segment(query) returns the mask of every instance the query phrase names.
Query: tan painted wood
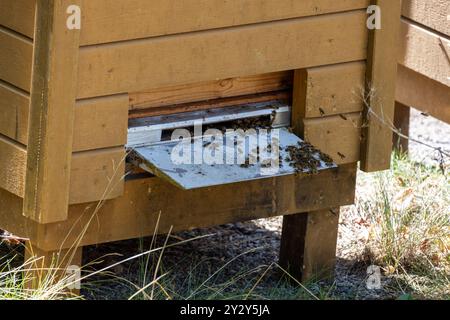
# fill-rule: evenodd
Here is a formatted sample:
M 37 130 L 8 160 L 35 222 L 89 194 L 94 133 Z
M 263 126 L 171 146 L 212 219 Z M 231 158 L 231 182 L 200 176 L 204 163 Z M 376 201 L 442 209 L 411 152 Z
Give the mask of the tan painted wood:
M 450 14 L 450 2 L 446 0 L 402 0 L 402 15 L 423 25 L 430 28 L 447 35 L 450 36 L 450 24 L 448 17 Z
M 401 43 L 399 55 L 399 63 L 404 66 L 450 87 L 450 79 L 448 78 L 450 73 L 450 40 L 443 37 L 436 33 L 431 32 L 419 26 L 412 24 L 407 21 L 403 20 L 401 26 Z
M 369 35 L 369 43 L 366 82 L 368 86 L 367 92 L 373 92 L 367 100 L 369 107 L 366 114 L 361 153 L 361 169 L 365 171 L 370 172 L 388 169 L 390 165 L 392 146 L 392 132 L 390 126 L 393 122 L 395 98 L 395 84 L 397 72 L 397 67 L 398 45 L 400 30 L 401 0 L 372 0 L 372 3 L 379 6 L 382 14 L 381 29 L 377 30 L 372 30 Z
M 10 192 L 21 196 L 23 193 L 25 177 L 26 155 L 25 147 L 5 137 L 0 135 L 0 188 L 4 188 Z
M 334 275 L 334 268 L 336 260 L 336 250 L 338 234 L 339 214 L 340 209 L 327 209 L 303 214 L 292 215 L 284 217 L 280 252 L 280 264 L 289 271 L 290 275 L 303 282 L 307 282 L 313 279 L 320 279 L 329 278 Z
M 84 45 L 119 41 L 211 29 L 300 17 L 366 8 L 369 0 L 343 0 L 339 1 L 329 0 L 257 0 L 233 0 L 229 1 L 215 0 L 197 0 L 185 1 L 171 0 L 159 1 L 137 0 L 118 1 L 114 0 L 91 0 L 84 3 L 84 15 L 81 42 Z
M 161 216 L 158 233 L 167 233 L 172 225 L 174 231 L 178 231 L 267 217 L 317 210 L 326 206 L 333 206 L 353 203 L 356 174 L 356 169 L 353 164 L 313 176 L 294 177 L 294 176 L 190 191 L 184 191 L 158 178 L 139 179 L 126 182 L 124 196 L 111 201 L 107 201 L 92 219 L 96 204 L 91 204 L 88 210 L 86 205 L 77 205 L 70 208 L 69 220 L 62 223 L 45 225 L 45 231 L 35 243 L 47 250 L 51 250 L 60 245 L 62 238 L 69 234 L 69 230 L 74 227 L 73 231 L 69 236 L 66 245 L 73 243 L 75 236 L 81 234 L 81 228 L 90 225 L 82 240 L 81 245 L 100 243 L 152 235 L 159 215 Z M 318 194 L 322 195 L 319 199 Z
M 294 107 L 296 110 L 296 119 L 303 118 L 308 118 L 321 117 L 345 113 L 358 112 L 363 111 L 363 102 L 361 98 L 361 93 L 365 84 L 365 62 L 352 62 L 348 63 L 306 69 L 306 70 L 296 70 L 296 86 L 294 89 L 294 103 L 299 105 Z
M 34 49 L 33 78 L 30 99 L 30 110 L 27 157 L 27 169 L 24 204 L 24 215 L 41 223 L 45 223 L 66 220 L 69 197 L 70 167 L 71 163 L 74 113 L 76 90 L 77 68 L 79 41 L 79 30 L 69 30 L 66 26 L 67 15 L 66 11 L 69 5 L 80 4 L 80 1 L 66 0 L 38 1 L 36 12 L 37 16 Z
M 242 77 L 217 80 L 206 82 L 160 88 L 155 89 L 142 92 L 130 93 L 130 109 L 132 110 L 162 107 L 200 101 L 223 98 L 268 92 L 289 89 L 292 85 L 292 72 L 291 71 L 280 72 Z
M 30 91 L 31 75 L 31 69 L 33 49 L 31 41 L 26 39 L 0 27 L 0 80 L 3 80 L 15 86 L 27 91 Z
M 35 0 L 0 0 L 0 25 L 6 27 L 22 34 L 30 38 L 34 37 L 35 7 Z
M 27 135 L 28 129 L 29 95 L 9 85 L 0 82 L 0 134 L 12 139 L 26 146 L 28 137 Z
M 366 59 L 367 42 L 366 14 L 363 10 L 355 11 L 311 18 L 305 18 L 240 27 L 126 42 L 82 48 L 80 52 L 78 88 L 78 97 L 80 98 L 134 91 L 142 91 L 160 87 L 250 75 L 281 71 L 313 66 Z
M 125 151 L 124 147 L 116 147 L 118 148 L 104 149 L 87 152 L 76 153 L 73 155 L 70 182 L 69 204 L 73 204 L 84 203 L 101 200 L 113 199 L 122 195 L 124 189 L 125 163 Z
M 346 114 L 321 118 L 307 119 L 303 120 L 303 135 L 304 139 L 325 153 L 332 157 L 336 164 L 341 164 L 354 163 L 359 161 L 360 157 L 360 151 L 362 119 L 361 113 Z
M 73 151 L 76 152 L 125 145 L 127 140 L 128 116 L 128 95 L 115 96 L 78 101 L 75 105 L 73 147 Z M 5 84 L 0 83 L 0 134 L 4 135 L 22 144 L 27 145 L 28 137 L 29 99 L 28 95 Z
M 166 233 L 173 225 L 173 231 L 178 231 L 267 217 L 293 214 L 301 212 L 315 211 L 327 206 L 348 205 L 353 203 L 356 177 L 356 165 L 350 165 L 311 176 L 286 177 L 191 191 L 184 191 L 158 178 L 134 179 L 126 182 L 124 196 L 104 203 L 99 211 L 95 210 L 97 203 L 70 206 L 69 220 L 62 222 L 43 225 L 32 221 L 22 215 L 22 199 L 0 189 L 0 227 L 6 229 L 15 234 L 30 239 L 34 245 L 43 250 L 49 251 L 72 247 L 79 235 L 84 234 L 80 246 L 153 235 L 160 212 L 161 216 L 158 233 Z M 87 232 L 81 231 L 88 225 Z M 237 192 L 242 196 L 236 197 Z
M 123 147 L 116 147 L 118 148 L 104 149 L 79 153 L 75 153 L 71 159 L 70 195 L 69 202 L 71 204 L 86 203 L 106 199 L 113 199 L 123 194 L 123 179 L 125 172 L 125 166 L 124 161 L 125 155 L 125 151 Z M 27 154 L 25 147 L 5 137 L 0 136 L 0 168 L 0 188 L 12 193 L 19 197 L 23 198 L 25 193 L 25 178 Z
M 73 139 L 73 149 L 75 152 L 80 151 L 92 150 L 102 148 L 108 148 L 116 146 L 122 146 L 126 144 L 127 140 L 128 118 L 128 95 L 115 96 L 100 98 L 78 101 L 75 107 L 74 132 Z
M 398 69 L 396 96 L 396 100 L 406 106 L 411 106 L 440 120 L 445 122 L 450 123 L 450 91 L 449 87 L 435 81 L 400 65 Z

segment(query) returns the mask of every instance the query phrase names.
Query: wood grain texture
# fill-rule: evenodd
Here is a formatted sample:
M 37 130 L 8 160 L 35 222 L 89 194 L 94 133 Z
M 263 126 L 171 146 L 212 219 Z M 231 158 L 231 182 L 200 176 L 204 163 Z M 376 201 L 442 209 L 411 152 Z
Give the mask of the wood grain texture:
M 140 40 L 83 48 L 80 52 L 78 88 L 78 97 L 83 98 L 117 93 L 143 91 L 160 87 L 221 79 L 281 71 L 313 66 L 366 59 L 367 45 L 366 12 L 357 10 L 350 12 L 247 26 Z
M 106 199 L 112 199 L 122 195 L 123 191 L 123 177 L 125 173 L 125 167 L 124 163 L 125 155 L 125 151 L 123 147 L 113 148 L 77 153 L 71 159 L 70 186 L 70 197 L 68 202 L 71 204 L 86 203 Z M 25 146 L 17 143 L 5 137 L 0 136 L 0 172 L 0 188 L 5 190 L 21 198 L 24 198 L 25 192 L 25 180 L 27 153 Z
M 26 145 L 28 137 L 28 123 L 29 101 L 29 95 L 5 83 L 0 83 L 0 134 L 1 134 L 22 144 Z
M 76 92 L 77 66 L 79 47 L 79 30 L 69 30 L 66 26 L 66 11 L 69 5 L 80 4 L 79 0 L 51 0 L 47 1 L 38 1 L 36 12 L 37 17 L 34 41 L 34 51 L 33 74 L 30 103 L 27 157 L 27 168 L 24 204 L 24 215 L 42 223 L 46 223 L 65 220 L 67 216 L 69 196 L 70 167 L 71 163 L 74 115 Z
M 398 69 L 396 96 L 396 100 L 402 104 L 407 106 L 411 106 L 436 118 L 447 123 L 450 123 L 450 91 L 449 87 L 424 76 L 414 71 L 400 65 Z
M 78 101 L 75 106 L 73 145 L 73 152 L 84 151 L 125 145 L 127 140 L 128 116 L 128 95 L 115 96 Z M 28 131 L 29 109 L 30 100 L 28 95 L 5 84 L 0 83 L 0 134 L 12 139 L 24 145 L 28 145 Z
M 450 14 L 450 2 L 446 0 L 402 0 L 402 15 L 429 28 L 433 29 L 450 37 L 450 24 L 448 17 Z
M 294 277 L 299 281 L 306 283 L 311 280 L 324 279 L 328 279 L 334 275 L 334 268 L 336 260 L 336 250 L 338 234 L 339 216 L 339 208 L 311 212 L 304 214 L 291 215 L 283 217 L 283 225 L 280 252 L 280 265 L 284 267 Z
M 29 92 L 31 80 L 31 71 L 33 48 L 32 42 L 4 29 L 0 28 L 0 79 L 9 83 L 19 88 Z
M 353 204 L 356 175 L 356 167 L 352 165 L 324 172 L 318 175 L 297 177 L 293 176 L 189 191 L 184 191 L 158 178 L 130 180 L 125 183 L 124 196 L 105 203 L 96 216 L 82 240 L 82 245 L 101 243 L 150 235 L 154 233 L 159 214 L 161 214 L 158 233 L 167 233 L 172 225 L 174 232 L 235 222 L 295 213 L 318 210 L 326 206 Z M 56 246 L 61 244 L 61 237 L 67 235 L 71 226 L 75 228 L 69 237 L 67 244 L 73 243 L 73 237 L 81 231 L 92 216 L 96 204 L 91 204 L 88 210 L 86 205 L 70 206 L 69 221 L 63 223 L 46 225 L 45 231 L 36 243 L 44 249 L 51 250 Z
M 155 108 L 201 101 L 253 94 L 289 89 L 292 85 L 292 72 L 291 71 L 280 72 L 242 77 L 232 78 L 192 84 L 159 88 L 142 92 L 130 93 L 130 110 Z
M 34 35 L 35 9 L 35 0 L 0 0 L 0 25 L 6 27 L 24 35 L 32 39 Z
M 132 119 L 155 116 L 194 111 L 205 110 L 216 108 L 221 108 L 254 103 L 267 102 L 275 100 L 280 100 L 288 103 L 291 99 L 291 93 L 287 90 L 279 91 L 256 94 L 232 97 L 187 103 L 170 106 L 156 108 L 140 109 L 130 111 L 129 118 Z
M 361 93 L 364 89 L 365 71 L 365 62 L 352 62 L 341 64 L 313 68 L 309 68 L 305 70 L 297 70 L 296 83 L 296 88 L 294 88 L 294 103 L 299 105 L 294 107 L 297 113 L 296 118 L 308 118 L 321 117 L 345 113 L 358 112 L 363 111 L 363 102 L 361 98 Z
M 335 163 L 340 164 L 338 165 L 358 162 L 360 158 L 360 151 L 362 119 L 361 113 L 346 114 L 321 118 L 307 119 L 303 119 L 303 138 L 323 152 L 331 156 Z
M 450 39 L 443 37 L 436 33 L 431 32 L 419 26 L 403 20 L 401 24 L 401 44 L 399 54 L 399 63 L 404 66 L 417 72 L 427 77 L 446 85 L 450 88 Z
M 369 35 L 369 45 L 366 77 L 367 93 L 372 92 L 367 99 L 368 108 L 366 108 L 361 153 L 361 170 L 369 172 L 384 170 L 389 168 L 390 164 L 392 149 L 392 132 L 390 126 L 393 122 L 395 99 L 395 85 L 397 73 L 397 67 L 398 45 L 400 30 L 401 0 L 372 0 L 372 3 L 379 6 L 381 10 L 381 29 L 372 30 Z
M 128 104 L 129 100 L 127 95 L 118 95 L 114 96 L 78 101 L 75 106 L 74 132 L 73 135 L 73 151 L 75 152 L 120 146 L 124 146 L 127 141 L 128 119 Z
M 125 164 L 125 159 L 126 155 L 124 146 L 115 148 L 104 149 L 78 153 L 74 154 L 72 160 L 70 183 L 69 204 L 87 203 L 90 202 L 117 198 L 123 194 L 124 186 Z
M 369 0 L 301 0 L 232 0 L 228 1 L 218 0 L 191 0 L 187 1 L 171 0 L 158 1 L 136 0 L 119 1 L 115 0 L 90 0 L 84 2 L 83 26 L 81 37 L 81 45 L 87 45 L 166 35 L 212 29 L 308 16 L 366 8 Z
M 26 150 L 24 146 L 16 143 L 5 137 L 0 135 L 0 187 L 14 194 L 23 195 L 25 177 L 26 155 Z

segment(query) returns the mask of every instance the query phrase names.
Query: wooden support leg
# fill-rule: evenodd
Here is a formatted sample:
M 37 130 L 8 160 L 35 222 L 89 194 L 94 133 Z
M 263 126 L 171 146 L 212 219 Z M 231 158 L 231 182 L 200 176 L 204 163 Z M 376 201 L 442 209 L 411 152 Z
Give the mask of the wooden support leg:
M 400 131 L 400 133 L 406 136 L 409 136 L 410 116 L 410 108 L 402 104 L 397 102 L 395 107 L 395 111 L 394 124 L 395 128 Z M 403 153 L 408 153 L 409 143 L 408 139 L 403 138 L 394 133 L 393 140 L 393 144 L 395 149 Z
M 280 253 L 280 264 L 294 277 L 299 281 L 306 282 L 314 276 L 324 278 L 333 276 L 336 257 L 336 251 L 339 216 L 339 209 L 332 209 L 307 213 L 303 213 L 284 217 Z
M 48 252 L 40 249 L 27 242 L 25 250 L 25 261 L 27 269 L 25 286 L 29 289 L 36 290 L 45 289 L 47 285 L 51 285 L 62 279 L 67 282 L 67 291 L 73 294 L 79 295 L 80 284 L 77 279 L 81 276 L 82 258 L 82 247 Z

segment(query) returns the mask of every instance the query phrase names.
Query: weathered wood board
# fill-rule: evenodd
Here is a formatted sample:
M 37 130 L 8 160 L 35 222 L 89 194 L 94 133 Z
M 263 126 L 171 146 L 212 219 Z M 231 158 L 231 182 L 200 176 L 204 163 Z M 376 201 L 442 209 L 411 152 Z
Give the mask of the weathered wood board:
M 402 15 L 407 18 L 431 29 L 444 34 L 450 37 L 450 22 L 448 18 L 450 14 L 450 2 L 446 0 L 402 0 Z
M 397 80 L 396 100 L 404 105 L 413 107 L 438 119 L 445 122 L 450 123 L 450 88 L 438 82 L 432 80 L 414 71 L 399 65 Z
M 29 38 L 33 38 L 34 34 L 35 12 L 35 0 L 0 0 L 0 25 L 17 32 L 23 34 Z
M 381 29 L 373 29 L 369 34 L 369 42 L 366 77 L 366 101 L 363 133 L 361 143 L 361 169 L 367 172 L 371 172 L 385 170 L 390 168 L 392 149 L 391 143 L 393 134 L 390 125 L 393 123 L 395 103 L 395 84 L 397 73 L 398 44 L 400 31 L 401 0 L 372 0 L 373 4 L 378 5 L 382 13 Z
M 130 110 L 134 110 L 166 107 L 195 102 L 248 95 L 291 89 L 293 80 L 293 73 L 289 71 L 255 75 L 196 83 L 185 85 L 164 87 L 146 91 L 130 93 Z
M 403 19 L 401 26 L 401 44 L 398 58 L 400 64 L 425 76 L 438 82 L 450 87 L 450 81 L 449 77 L 450 71 L 450 39 L 417 25 L 411 23 Z
M 220 79 L 289 70 L 318 65 L 337 63 L 366 59 L 367 45 L 366 13 L 362 10 L 354 11 L 323 16 L 304 18 L 246 26 L 146 39 L 81 48 L 79 60 L 78 98 L 82 98 L 148 90 L 154 88 Z
M 108 97 L 91 99 L 78 101 L 75 105 L 73 144 L 73 151 L 77 152 L 125 145 L 127 140 L 128 116 L 128 95 L 117 95 Z M 30 101 L 28 94 L 16 89 L 9 85 L 0 83 L 0 109 L 1 113 L 0 122 L 0 134 L 12 139 L 24 145 L 28 145 L 28 132 L 29 110 Z
M 369 0 L 342 0 L 338 1 L 330 0 L 261 0 L 257 1 L 251 0 L 233 0 L 229 1 L 215 0 L 195 0 L 187 1 L 171 0 L 159 1 L 137 0 L 129 0 L 125 2 L 114 0 L 91 0 L 84 3 L 83 29 L 81 36 L 81 45 L 89 45 L 152 37 L 214 29 L 309 16 L 367 8 Z
M 97 203 L 71 206 L 69 212 L 69 219 L 65 222 L 41 225 L 27 221 L 21 214 L 21 199 L 0 189 L 0 220 L 3 226 L 18 235 L 32 237 L 32 241 L 40 248 L 48 251 L 71 246 L 87 224 L 88 229 L 79 245 L 87 245 L 153 235 L 159 215 L 161 216 L 157 233 L 167 233 L 173 225 L 173 232 L 177 231 L 274 216 L 318 210 L 322 208 L 350 204 L 354 202 L 354 190 L 356 178 L 356 165 L 350 165 L 323 172 L 318 175 L 269 179 L 264 182 L 258 181 L 242 184 L 188 191 L 183 191 L 160 179 L 153 178 L 130 180 L 125 183 L 124 196 L 112 201 L 106 201 L 99 211 L 95 210 Z M 210 214 L 213 207 L 215 214 Z M 236 193 L 242 194 L 236 198 Z M 60 239 L 67 239 L 64 243 Z M 10 212 L 5 208 L 11 208 Z
M 0 27 L 0 79 L 19 88 L 29 92 L 31 80 L 31 71 L 33 48 L 31 41 Z
M 79 153 L 75 153 L 71 159 L 71 163 L 69 204 L 84 203 L 104 199 L 113 199 L 123 194 L 123 179 L 125 172 L 125 150 L 123 146 L 118 148 L 104 149 Z M 0 135 L 0 166 L 3 170 L 0 170 L 0 188 L 4 189 L 22 198 L 24 197 L 25 191 L 25 178 L 27 155 L 26 147 Z M 57 188 L 52 190 L 50 195 L 58 194 L 59 190 Z M 116 186 L 110 192 L 105 193 L 110 185 Z

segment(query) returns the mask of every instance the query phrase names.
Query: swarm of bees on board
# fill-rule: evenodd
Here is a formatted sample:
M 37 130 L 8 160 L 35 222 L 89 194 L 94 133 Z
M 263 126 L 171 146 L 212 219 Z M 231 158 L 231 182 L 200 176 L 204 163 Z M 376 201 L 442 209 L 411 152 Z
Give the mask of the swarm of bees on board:
M 323 153 L 310 144 L 305 142 L 301 143 L 299 142 L 297 146 L 290 146 L 285 149 L 289 154 L 286 160 L 295 170 L 298 173 L 317 174 L 318 170 L 317 168 L 321 166 L 321 161 L 325 163 L 328 167 L 333 165 L 333 159 L 329 156 Z M 313 155 L 318 155 L 318 159 Z

